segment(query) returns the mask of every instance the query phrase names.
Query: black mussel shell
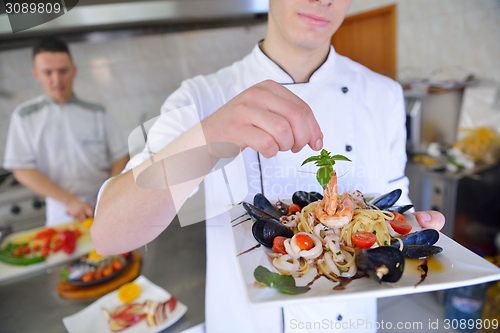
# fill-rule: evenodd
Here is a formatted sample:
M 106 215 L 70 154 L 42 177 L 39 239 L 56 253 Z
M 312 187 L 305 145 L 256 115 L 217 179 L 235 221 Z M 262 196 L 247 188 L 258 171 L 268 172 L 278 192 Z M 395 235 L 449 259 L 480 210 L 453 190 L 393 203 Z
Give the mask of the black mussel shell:
M 371 203 L 376 206 L 380 209 L 382 210 L 390 207 L 394 205 L 397 201 L 401 197 L 402 191 L 401 189 L 397 189 L 392 191 L 373 200 Z
M 282 215 L 282 213 L 273 205 L 271 203 L 263 194 L 259 193 L 254 196 L 254 205 L 268 213 L 279 220 Z
M 316 199 L 314 200 L 312 201 L 318 201 L 323 199 L 323 195 L 320 193 L 316 192 L 312 191 L 314 192 L 309 192 L 310 195 L 314 198 Z
M 266 221 L 270 219 L 274 219 L 276 220 L 277 219 L 265 211 L 249 203 L 245 202 L 242 203 L 242 204 L 244 208 L 251 217 L 255 220 L 262 220 Z
M 402 251 L 405 255 L 407 257 L 413 259 L 424 259 L 440 253 L 444 250 L 440 247 L 431 245 L 407 245 L 409 246 L 404 246 Z
M 414 245 L 433 245 L 438 241 L 439 237 L 439 232 L 434 229 L 424 229 L 406 235 L 401 237 L 400 238 L 403 243 L 403 246 Z M 392 246 L 399 247 L 399 241 L 397 241 L 392 244 Z
M 403 253 L 396 248 L 389 246 L 383 246 L 368 250 L 362 249 L 356 257 L 356 263 L 358 270 L 364 272 L 377 282 L 381 283 L 381 281 L 390 282 L 397 282 L 401 277 L 403 273 L 405 260 Z M 382 268 L 383 265 L 388 269 L 388 273 L 379 278 L 376 273 L 378 269 Z
M 317 192 L 309 192 L 311 193 L 304 191 L 298 191 L 293 194 L 292 199 L 293 203 L 297 204 L 298 205 L 302 208 L 306 207 L 308 205 L 313 202 L 324 199 L 323 198 L 323 196 Z
M 403 214 L 410 209 L 414 207 L 413 205 L 403 205 L 401 206 L 394 206 L 383 209 L 386 211 L 395 212 L 402 214 Z
M 270 220 L 268 221 L 258 220 L 253 224 L 252 228 L 252 232 L 256 240 L 261 244 L 267 247 L 271 248 L 273 245 L 274 238 L 278 236 L 283 236 L 289 238 L 293 237 L 294 234 L 292 230 L 284 225 L 277 221 Z

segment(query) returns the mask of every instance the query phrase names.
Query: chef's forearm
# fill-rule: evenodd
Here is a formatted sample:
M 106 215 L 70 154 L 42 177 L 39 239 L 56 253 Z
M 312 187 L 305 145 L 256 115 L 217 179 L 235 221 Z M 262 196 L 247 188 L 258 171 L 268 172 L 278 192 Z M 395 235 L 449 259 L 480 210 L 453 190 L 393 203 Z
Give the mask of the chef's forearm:
M 116 161 L 113 166 L 110 173 L 110 177 L 113 177 L 118 175 L 122 172 L 130 158 L 129 159 L 129 155 L 127 155 L 122 158 Z
M 187 132 L 155 155 L 133 169 L 111 180 L 103 190 L 99 200 L 94 222 L 91 229 L 91 235 L 97 252 L 104 255 L 121 253 L 136 249 L 155 239 L 172 221 L 184 202 L 210 171 L 218 160 L 211 157 L 208 153 L 205 138 L 200 128 L 195 128 Z
M 66 205 L 75 198 L 73 195 L 61 188 L 55 184 L 43 174 L 36 169 L 14 169 L 13 172 L 14 176 L 18 182 L 29 188 L 38 194 L 46 197 L 50 197 L 56 200 L 61 202 Z

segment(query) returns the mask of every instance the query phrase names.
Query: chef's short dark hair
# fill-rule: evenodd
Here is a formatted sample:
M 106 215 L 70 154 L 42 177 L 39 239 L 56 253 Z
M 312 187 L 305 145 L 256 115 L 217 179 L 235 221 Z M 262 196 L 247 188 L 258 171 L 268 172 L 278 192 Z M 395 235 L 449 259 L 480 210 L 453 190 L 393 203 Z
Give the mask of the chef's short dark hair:
M 71 60 L 71 56 L 68 45 L 64 42 L 56 38 L 52 37 L 48 37 L 40 40 L 33 48 L 33 60 L 37 54 L 44 52 L 63 52 L 68 54 Z

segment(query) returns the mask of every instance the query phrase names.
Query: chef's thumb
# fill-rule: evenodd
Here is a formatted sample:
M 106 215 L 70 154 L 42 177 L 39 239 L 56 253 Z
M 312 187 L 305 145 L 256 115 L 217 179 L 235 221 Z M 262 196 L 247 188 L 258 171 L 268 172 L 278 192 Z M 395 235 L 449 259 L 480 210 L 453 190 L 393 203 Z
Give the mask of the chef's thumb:
M 424 228 L 430 228 L 438 230 L 442 229 L 445 223 L 445 219 L 444 215 L 439 212 L 435 211 L 420 211 L 422 212 L 418 212 L 414 213 L 418 223 Z

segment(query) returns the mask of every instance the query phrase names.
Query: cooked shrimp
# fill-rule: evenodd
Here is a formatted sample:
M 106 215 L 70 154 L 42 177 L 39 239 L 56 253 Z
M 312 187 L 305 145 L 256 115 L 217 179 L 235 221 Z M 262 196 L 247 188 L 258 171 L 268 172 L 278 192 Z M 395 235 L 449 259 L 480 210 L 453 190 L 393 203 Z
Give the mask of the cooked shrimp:
M 315 214 L 319 221 L 328 227 L 333 228 L 341 228 L 348 224 L 351 221 L 354 214 L 355 202 L 352 196 L 347 192 L 343 197 L 340 206 L 337 207 L 338 200 L 337 197 L 337 177 L 335 171 L 334 171 L 333 175 L 326 188 L 324 191 L 324 198 L 317 206 L 315 210 Z
M 320 211 L 326 210 L 326 214 L 330 215 L 334 215 L 337 209 L 338 200 L 337 195 L 337 176 L 335 170 L 332 177 L 327 185 L 326 189 L 324 191 L 324 197 L 315 209 L 316 217 Z
M 341 228 L 348 224 L 352 219 L 354 214 L 355 204 L 353 199 L 349 193 L 345 193 L 343 198 L 339 207 L 337 211 L 334 215 L 327 215 L 325 211 L 320 211 L 320 215 L 316 215 L 320 221 L 322 223 L 331 228 Z

